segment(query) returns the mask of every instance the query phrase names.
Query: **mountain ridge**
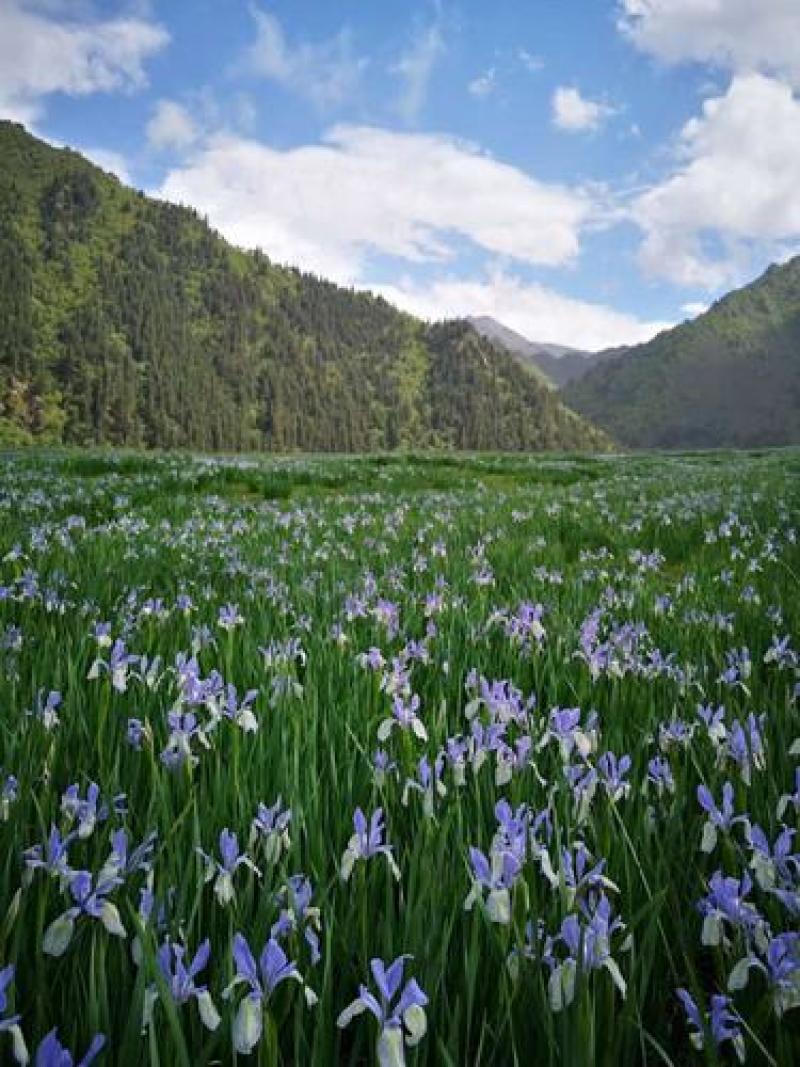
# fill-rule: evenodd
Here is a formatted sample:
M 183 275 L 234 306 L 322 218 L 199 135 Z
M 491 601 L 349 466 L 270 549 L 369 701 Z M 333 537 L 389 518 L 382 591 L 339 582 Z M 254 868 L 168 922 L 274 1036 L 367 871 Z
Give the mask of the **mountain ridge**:
M 243 450 L 369 451 L 410 447 L 437 447 L 482 450 L 607 449 L 610 439 L 567 408 L 506 351 L 479 336 L 466 321 L 428 325 L 391 306 L 379 296 L 347 289 L 230 245 L 193 209 L 153 199 L 130 189 L 73 150 L 52 147 L 12 122 L 0 122 L 0 444 L 63 443 Z
M 773 264 L 754 282 L 724 295 L 700 316 L 661 333 L 647 343 L 609 352 L 582 378 L 568 384 L 561 394 L 568 404 L 599 425 L 626 446 L 664 448 L 725 447 L 752 447 L 800 443 L 800 255 L 782 264 Z

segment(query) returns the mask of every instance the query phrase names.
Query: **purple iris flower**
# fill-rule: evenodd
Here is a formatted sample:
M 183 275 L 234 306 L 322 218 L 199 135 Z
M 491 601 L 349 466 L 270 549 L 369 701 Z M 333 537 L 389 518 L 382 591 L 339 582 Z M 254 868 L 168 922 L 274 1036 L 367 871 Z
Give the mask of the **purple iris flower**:
M 615 890 L 618 888 L 604 874 L 606 859 L 601 859 L 595 863 L 588 849 L 582 841 L 578 841 L 570 848 L 563 848 L 561 855 L 561 866 L 560 877 L 553 869 L 548 852 L 543 851 L 539 854 L 542 872 L 554 888 L 560 888 L 563 880 L 569 902 L 580 896 L 587 896 L 595 892 L 601 892 L 605 889 Z
M 111 679 L 112 687 L 119 692 L 125 692 L 127 688 L 129 669 L 139 662 L 139 657 L 127 653 L 125 644 L 121 639 L 117 639 L 111 649 L 108 661 L 99 658 L 94 661 L 87 677 L 91 680 L 99 678 L 101 672 L 108 673 Z
M 579 914 L 569 914 L 562 922 L 559 934 L 554 938 L 547 938 L 541 956 L 551 970 L 548 986 L 548 994 L 551 1008 L 557 1012 L 569 1007 L 575 997 L 577 976 L 605 968 L 622 996 L 626 996 L 626 983 L 611 952 L 611 941 L 614 933 L 625 928 L 620 919 L 613 916 L 611 905 L 604 893 L 591 900 L 591 906 L 581 902 Z M 567 951 L 566 957 L 559 958 L 554 951 L 560 943 Z
M 84 1056 L 76 1062 L 71 1052 L 62 1045 L 57 1036 L 57 1029 L 53 1028 L 44 1038 L 37 1049 L 35 1059 L 35 1067 L 79 1067 L 88 1067 L 93 1062 L 103 1049 L 106 1043 L 105 1035 L 97 1034 L 92 1040 Z
M 728 987 L 729 991 L 739 991 L 748 985 L 749 970 L 753 968 L 761 971 L 765 976 L 772 992 L 774 1009 L 779 1018 L 787 1011 L 798 1006 L 800 1002 L 800 935 L 796 932 L 785 932 L 770 939 L 762 958 L 750 953 L 736 964 L 729 976 Z
M 348 880 L 356 861 L 369 859 L 378 855 L 384 855 L 395 878 L 399 880 L 400 873 L 392 854 L 392 848 L 384 839 L 385 832 L 382 808 L 376 809 L 368 821 L 360 806 L 353 815 L 354 832 L 342 857 L 340 872 L 343 880 Z
M 69 826 L 77 821 L 77 835 L 81 840 L 90 837 L 95 828 L 97 822 L 104 821 L 108 816 L 108 809 L 106 805 L 98 803 L 100 796 L 99 786 L 95 782 L 90 782 L 84 799 L 80 795 L 78 784 L 70 785 L 65 791 L 61 800 L 61 808 Z
M 446 790 L 442 780 L 444 765 L 444 758 L 441 754 L 436 757 L 433 766 L 425 755 L 418 762 L 416 779 L 407 779 L 403 794 L 403 803 L 407 803 L 409 790 L 417 791 L 423 795 L 424 812 L 427 817 L 433 816 L 435 796 L 445 796 Z
M 200 945 L 192 958 L 187 963 L 187 953 L 185 945 L 166 940 L 158 949 L 157 958 L 158 965 L 172 1000 L 179 1006 L 184 1005 L 192 999 L 196 1000 L 202 1022 L 210 1030 L 215 1030 L 220 1022 L 220 1018 L 207 987 L 203 985 L 198 985 L 196 979 L 208 964 L 211 950 L 209 940 L 205 939 Z M 152 1009 L 158 994 L 156 987 L 151 987 L 146 998 L 146 1026 L 152 1021 Z
M 772 847 L 762 828 L 755 824 L 748 829 L 748 838 L 752 850 L 751 865 L 755 872 L 756 880 L 761 888 L 768 891 L 774 888 L 778 881 L 791 885 L 800 879 L 800 854 L 792 852 L 792 843 L 796 830 L 784 826 Z
M 28 1064 L 28 1053 L 19 1023 L 21 1019 L 21 1015 L 7 1015 L 8 1005 L 7 989 L 14 979 L 15 971 L 14 965 L 8 965 L 0 970 L 0 1034 L 7 1033 L 11 1036 L 13 1055 L 18 1064 Z
M 126 735 L 127 743 L 135 750 L 140 751 L 142 747 L 144 740 L 147 735 L 147 730 L 142 721 L 137 718 L 128 718 Z
M 708 895 L 700 900 L 697 906 L 704 918 L 702 937 L 703 944 L 715 946 L 721 943 L 723 931 L 723 923 L 727 923 L 736 928 L 749 932 L 754 931 L 763 921 L 754 905 L 746 900 L 752 888 L 752 881 L 746 872 L 741 879 L 724 876 L 720 870 L 710 878 Z
M 526 839 L 517 837 L 513 842 L 500 842 L 491 851 L 488 857 L 479 849 L 471 846 L 469 851 L 473 878 L 472 887 L 464 903 L 465 910 L 470 910 L 478 900 L 483 904 L 487 918 L 492 922 L 505 925 L 511 922 L 511 891 L 522 869 L 525 856 Z
M 392 760 L 387 752 L 383 749 L 377 749 L 374 753 L 372 759 L 372 764 L 376 785 L 380 788 L 385 784 L 387 777 L 397 771 L 397 764 Z
M 198 724 L 196 716 L 191 712 L 183 713 L 177 710 L 168 712 L 167 721 L 170 732 L 166 745 L 160 756 L 161 761 L 171 769 L 176 769 L 186 765 L 193 768 L 199 761 L 192 748 L 192 744 L 195 739 L 204 746 L 208 748 L 208 742 L 203 731 Z
M 708 706 L 698 705 L 697 710 L 697 714 L 704 724 L 710 739 L 716 743 L 721 742 L 725 738 L 727 731 L 725 720 L 726 709 L 723 705 L 719 705 L 716 709 L 710 703 Z
M 197 986 L 195 979 L 206 967 L 210 958 L 211 948 L 209 939 L 205 939 L 198 948 L 195 954 L 187 964 L 185 946 L 168 940 L 159 947 L 157 957 L 160 970 L 169 987 L 171 995 L 176 1004 L 183 1005 L 200 992 L 205 990 L 206 986 Z
M 731 1041 L 740 1061 L 744 1060 L 744 1040 L 738 1023 L 739 1017 L 732 1008 L 730 998 L 721 994 L 714 994 L 711 999 L 711 1009 L 706 1023 L 696 1003 L 686 989 L 677 989 L 677 994 L 682 1003 L 691 1029 L 690 1038 L 695 1048 L 702 1050 L 705 1046 L 706 1038 L 709 1032 L 714 1044 L 718 1047 L 726 1041 Z
M 218 619 L 218 625 L 230 632 L 236 627 L 244 623 L 244 619 L 239 610 L 238 605 L 230 603 L 222 606 L 219 610 Z
M 240 704 L 236 686 L 232 683 L 228 683 L 225 690 L 225 696 L 222 708 L 224 716 L 237 724 L 245 733 L 258 731 L 258 721 L 253 713 L 252 706 L 258 695 L 258 689 L 249 689 L 244 695 Z
M 158 836 L 157 830 L 150 832 L 139 845 L 129 851 L 127 834 L 124 829 L 119 829 L 112 834 L 112 851 L 106 863 L 98 876 L 98 882 L 103 883 L 109 879 L 117 876 L 125 878 L 138 872 L 149 872 L 152 867 L 152 857 Z
M 374 1016 L 380 1028 L 377 1044 L 377 1057 L 379 1064 L 392 1063 L 401 1067 L 405 1063 L 404 1044 L 411 1047 L 417 1044 L 425 1034 L 427 1027 L 425 1010 L 428 998 L 413 977 L 403 985 L 405 962 L 413 957 L 401 955 L 388 966 L 380 959 L 372 959 L 370 965 L 373 979 L 378 992 L 378 998 L 363 984 L 359 986 L 359 995 L 337 1018 L 337 1027 L 344 1028 L 357 1016 L 367 1012 Z
M 667 751 L 671 746 L 688 747 L 692 739 L 693 728 L 681 719 L 673 719 L 667 724 L 662 723 L 659 728 L 659 745 L 662 751 Z
M 382 721 L 377 732 L 378 740 L 382 742 L 386 741 L 394 727 L 404 730 L 411 730 L 420 740 L 427 741 L 427 732 L 418 713 L 421 704 L 420 697 L 416 694 L 411 694 L 410 698 L 406 700 L 398 694 L 393 698 L 392 709 L 392 716 Z
M 263 1014 L 265 1005 L 280 984 L 291 979 L 303 985 L 309 1007 L 316 1002 L 316 996 L 305 984 L 296 966 L 289 958 L 277 940 L 270 938 L 264 945 L 257 964 L 247 941 L 241 933 L 237 933 L 233 940 L 232 950 L 236 971 L 235 978 L 222 995 L 228 998 L 239 984 L 245 983 L 249 989 L 239 1006 L 233 1028 L 234 1046 L 239 1053 L 247 1056 L 260 1041 L 263 1028 Z
M 764 968 L 769 982 L 775 991 L 775 1002 L 778 1015 L 789 1008 L 797 1006 L 800 981 L 800 932 L 785 932 L 773 938 L 768 945 Z
M 220 861 L 215 859 L 200 848 L 196 850 L 206 863 L 205 882 L 215 881 L 214 892 L 219 902 L 224 906 L 228 905 L 235 897 L 233 878 L 237 870 L 244 865 L 260 878 L 260 872 L 246 852 L 240 852 L 237 835 L 226 828 L 219 834 L 219 843 Z
M 34 870 L 41 869 L 50 875 L 57 876 L 66 884 L 71 874 L 68 859 L 68 848 L 76 836 L 74 832 L 63 837 L 57 827 L 52 825 L 46 845 L 37 844 L 24 851 L 23 856 L 29 879 L 32 875 Z
M 69 888 L 74 904 L 51 923 L 45 931 L 42 946 L 43 950 L 46 954 L 58 957 L 64 953 L 71 942 L 76 921 L 82 916 L 99 920 L 110 934 L 123 938 L 126 934 L 116 905 L 106 898 L 118 886 L 122 884 L 122 880 L 114 876 L 95 883 L 89 871 L 81 870 L 70 874 Z
M 697 798 L 700 805 L 708 813 L 708 818 L 704 828 L 701 846 L 702 851 L 710 853 L 714 850 L 717 842 L 718 832 L 728 833 L 737 823 L 748 824 L 748 816 L 735 816 L 733 803 L 734 795 L 733 785 L 729 782 L 725 782 L 722 791 L 722 805 L 719 809 L 710 791 L 703 783 L 697 786 Z
M 611 800 L 615 801 L 627 795 L 631 787 L 626 778 L 631 766 L 632 761 L 630 755 L 623 755 L 618 758 L 614 753 L 609 751 L 603 754 L 597 761 L 597 769 L 599 773 L 599 779 Z
M 35 703 L 34 713 L 46 730 L 51 730 L 59 725 L 58 709 L 63 703 L 62 694 L 56 690 L 50 690 L 46 696 L 44 691 L 40 690 L 37 695 Z
M 359 656 L 359 663 L 364 668 L 376 672 L 383 669 L 385 664 L 385 660 L 380 648 L 373 646 Z
M 777 667 L 782 669 L 796 666 L 798 662 L 798 656 L 790 647 L 791 639 L 791 635 L 786 635 L 781 639 L 775 634 L 772 639 L 772 644 L 764 656 L 764 663 L 776 663 Z
M 282 797 L 278 796 L 276 801 L 270 808 L 260 802 L 256 814 L 251 824 L 250 843 L 251 850 L 257 841 L 261 840 L 264 844 L 267 863 L 273 866 L 278 860 L 282 852 L 290 848 L 289 827 L 292 817 L 292 812 L 290 808 L 282 808 Z
M 304 937 L 311 952 L 311 963 L 314 967 L 321 958 L 319 937 L 320 917 L 319 909 L 311 905 L 313 891 L 310 879 L 301 874 L 290 876 L 285 887 L 277 897 L 284 905 L 278 919 L 273 925 L 270 932 L 272 938 L 279 939 L 298 929 L 302 929 Z
M 669 761 L 663 757 L 658 756 L 648 761 L 647 777 L 647 781 L 655 786 L 659 794 L 665 791 L 674 793 L 675 785 L 674 779 Z

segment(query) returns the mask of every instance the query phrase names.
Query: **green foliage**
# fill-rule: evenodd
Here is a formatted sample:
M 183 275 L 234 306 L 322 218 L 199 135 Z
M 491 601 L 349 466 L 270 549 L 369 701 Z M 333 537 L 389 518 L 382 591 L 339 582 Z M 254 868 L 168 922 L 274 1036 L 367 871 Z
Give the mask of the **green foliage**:
M 606 448 L 608 439 L 566 411 L 543 385 L 464 324 L 430 328 L 373 296 L 344 289 L 231 247 L 192 210 L 151 200 L 126 188 L 74 152 L 54 150 L 12 123 L 0 123 L 0 397 L 9 440 L 216 450 L 369 451 L 442 446 L 475 449 Z
M 625 444 L 640 447 L 748 447 L 800 442 L 800 256 L 781 266 L 773 266 L 753 284 L 722 299 L 698 319 L 662 333 L 649 343 L 621 351 L 597 364 L 587 375 L 567 385 L 562 394 L 564 401 Z
M 108 1040 L 97 1067 L 373 1065 L 377 1028 L 368 1014 L 343 1031 L 336 1018 L 370 977 L 369 960 L 411 954 L 407 969 L 428 995 L 428 1034 L 407 1056 L 408 1067 L 596 1067 L 736 1064 L 730 1045 L 695 1050 L 675 989 L 686 986 L 707 1012 L 711 995 L 726 991 L 735 962 L 757 949 L 747 917 L 755 907 L 773 936 L 795 928 L 797 918 L 766 882 L 743 894 L 722 945 L 703 943 L 702 901 L 716 870 L 741 878 L 753 853 L 744 824 L 729 826 L 710 855 L 700 851 L 707 816 L 696 797 L 702 783 L 719 802 L 725 781 L 733 783 L 735 815 L 761 827 L 771 846 L 797 809 L 781 799 L 794 791 L 800 721 L 798 665 L 800 450 L 635 457 L 398 453 L 367 457 L 212 457 L 64 449 L 5 457 L 0 476 L 0 967 L 16 968 L 0 1019 L 18 1015 L 31 1052 L 52 1028 L 80 1056 L 98 1029 Z M 264 1040 L 250 1057 L 235 1057 L 230 1032 L 243 989 L 228 999 L 233 935 L 242 931 L 257 955 L 279 917 L 281 888 L 298 873 L 311 879 L 323 957 L 314 966 L 301 926 L 280 937 L 319 1001 L 309 1009 L 296 982 L 283 982 L 267 1001 Z M 568 886 L 563 852 L 581 841 L 614 885 L 606 893 L 625 930 L 610 931 L 606 945 L 626 984 L 624 997 L 606 967 L 580 969 L 573 1003 L 553 1012 L 545 944 L 529 940 L 539 930 L 552 937 L 598 892 Z M 52 825 L 70 836 L 67 866 L 97 875 L 107 864 L 114 831 L 126 830 L 130 856 L 156 830 L 151 872 L 129 869 L 109 893 L 127 937 L 113 936 L 98 920 L 82 914 L 62 957 L 44 952 L 44 934 L 73 902 L 65 875 L 27 867 L 23 853 L 47 841 Z M 533 828 L 529 853 L 510 896 L 510 923 L 494 922 L 485 905 L 463 907 L 473 884 L 469 848 L 492 849 L 499 800 L 549 816 Z M 754 970 L 746 989 L 731 994 L 743 1021 L 747 1067 L 787 1067 L 800 1062 L 799 1006 L 778 1016 L 767 976 Z M 170 996 L 155 951 L 169 940 L 194 952 L 207 937 L 212 955 L 196 981 L 207 987 L 223 1020 L 213 1033 L 202 1024 L 196 1002 Z M 368 814 L 382 806 L 399 881 L 380 855 L 360 865 L 346 884 L 339 874 L 357 805 Z M 379 778 L 371 765 L 381 724 L 390 713 L 402 663 L 429 740 L 396 729 L 383 744 L 397 770 Z M 213 851 L 227 826 L 261 871 L 238 868 L 230 903 L 220 903 L 196 849 Z M 273 852 L 249 834 L 256 807 L 279 799 L 293 812 L 285 851 Z M 460 777 L 457 757 L 444 761 L 444 795 L 426 796 L 404 785 L 458 737 L 470 739 Z M 206 732 L 189 745 L 198 763 L 165 763 L 172 710 L 191 711 Z M 73 782 L 84 798 L 91 781 L 99 786 L 101 817 L 78 836 L 74 809 L 60 799 Z M 255 732 L 222 714 L 223 679 L 254 698 Z M 124 684 L 92 666 L 111 657 L 98 622 L 135 657 Z M 554 708 L 582 710 L 581 752 L 551 735 Z M 727 739 L 752 713 L 760 722 L 761 754 L 746 762 Z M 624 790 L 607 789 L 600 771 L 609 752 L 632 759 Z M 473 671 L 491 683 L 495 740 L 488 736 L 488 707 L 470 708 Z M 540 643 L 507 623 L 538 601 L 543 608 Z M 750 675 L 740 684 L 721 679 L 731 652 L 750 651 Z M 711 736 L 697 705 L 724 706 L 725 736 Z M 647 780 L 655 756 L 670 766 L 674 791 Z M 514 771 L 503 777 L 499 736 L 519 747 Z M 359 659 L 370 648 L 382 650 L 388 684 Z M 229 631 L 218 621 L 223 605 L 236 604 L 242 620 Z M 40 714 L 50 691 L 62 695 L 55 722 Z M 11 1064 L 11 1036 L 0 1028 L 0 1064 Z M 782 635 L 792 635 L 784 663 L 769 655 Z M 194 650 L 203 686 L 184 686 Z M 150 990 L 159 993 L 148 1032 L 141 1031 Z M 398 608 L 399 632 L 386 625 L 387 600 Z M 143 726 L 139 748 L 128 742 L 132 717 Z M 560 880 L 554 887 L 541 861 L 543 848 Z M 156 895 L 151 913 L 140 911 L 145 886 Z M 791 855 L 780 873 L 782 884 L 795 877 Z M 583 781 L 585 803 L 575 803 L 576 771 Z

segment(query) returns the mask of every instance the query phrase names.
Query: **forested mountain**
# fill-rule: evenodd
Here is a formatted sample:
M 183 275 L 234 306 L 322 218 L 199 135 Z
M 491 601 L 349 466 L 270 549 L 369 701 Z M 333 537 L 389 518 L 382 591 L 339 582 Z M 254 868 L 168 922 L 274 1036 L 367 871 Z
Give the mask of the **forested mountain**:
M 697 319 L 662 333 L 649 342 L 608 355 L 582 378 L 568 385 L 562 394 L 567 403 L 604 428 L 621 443 L 639 447 L 695 447 L 776 445 L 800 442 L 800 256 L 770 269 L 751 285 L 727 295 Z
M 504 351 L 479 336 L 465 321 L 429 327 L 374 296 L 347 290 L 230 246 L 191 209 L 152 200 L 126 187 L 73 151 L 56 149 L 30 136 L 21 126 L 0 121 L 0 445 L 51 442 L 216 449 L 364 450 L 438 446 L 472 449 L 586 449 L 607 447 L 607 438 L 562 406 L 557 397 Z
M 469 317 L 469 322 L 481 335 L 501 345 L 542 376 L 553 388 L 560 388 L 586 374 L 603 355 L 559 345 L 530 341 L 525 337 L 489 316 Z

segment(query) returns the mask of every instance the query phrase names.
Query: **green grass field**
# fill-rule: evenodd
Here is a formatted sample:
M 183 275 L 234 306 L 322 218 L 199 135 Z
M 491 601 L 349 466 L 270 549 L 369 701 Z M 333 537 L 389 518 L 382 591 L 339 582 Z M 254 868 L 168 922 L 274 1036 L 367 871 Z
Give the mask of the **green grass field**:
M 78 1063 L 98 1033 L 106 1040 L 97 1062 L 109 1064 L 253 1064 L 583 1065 L 800 1062 L 800 858 L 794 833 L 800 808 L 800 451 L 628 457 L 410 456 L 274 459 L 60 453 L 4 455 L 0 491 L 0 969 L 0 1063 L 25 1062 L 52 1029 Z M 405 1014 L 378 1002 L 400 982 L 369 963 L 404 955 L 412 1008 Z M 382 808 L 385 835 L 353 837 L 357 808 L 369 819 Z M 379 998 L 359 1002 L 351 1019 L 340 1017 L 364 984 Z M 195 975 L 184 968 L 208 938 L 208 958 Z M 244 940 L 265 969 L 250 973 Z

